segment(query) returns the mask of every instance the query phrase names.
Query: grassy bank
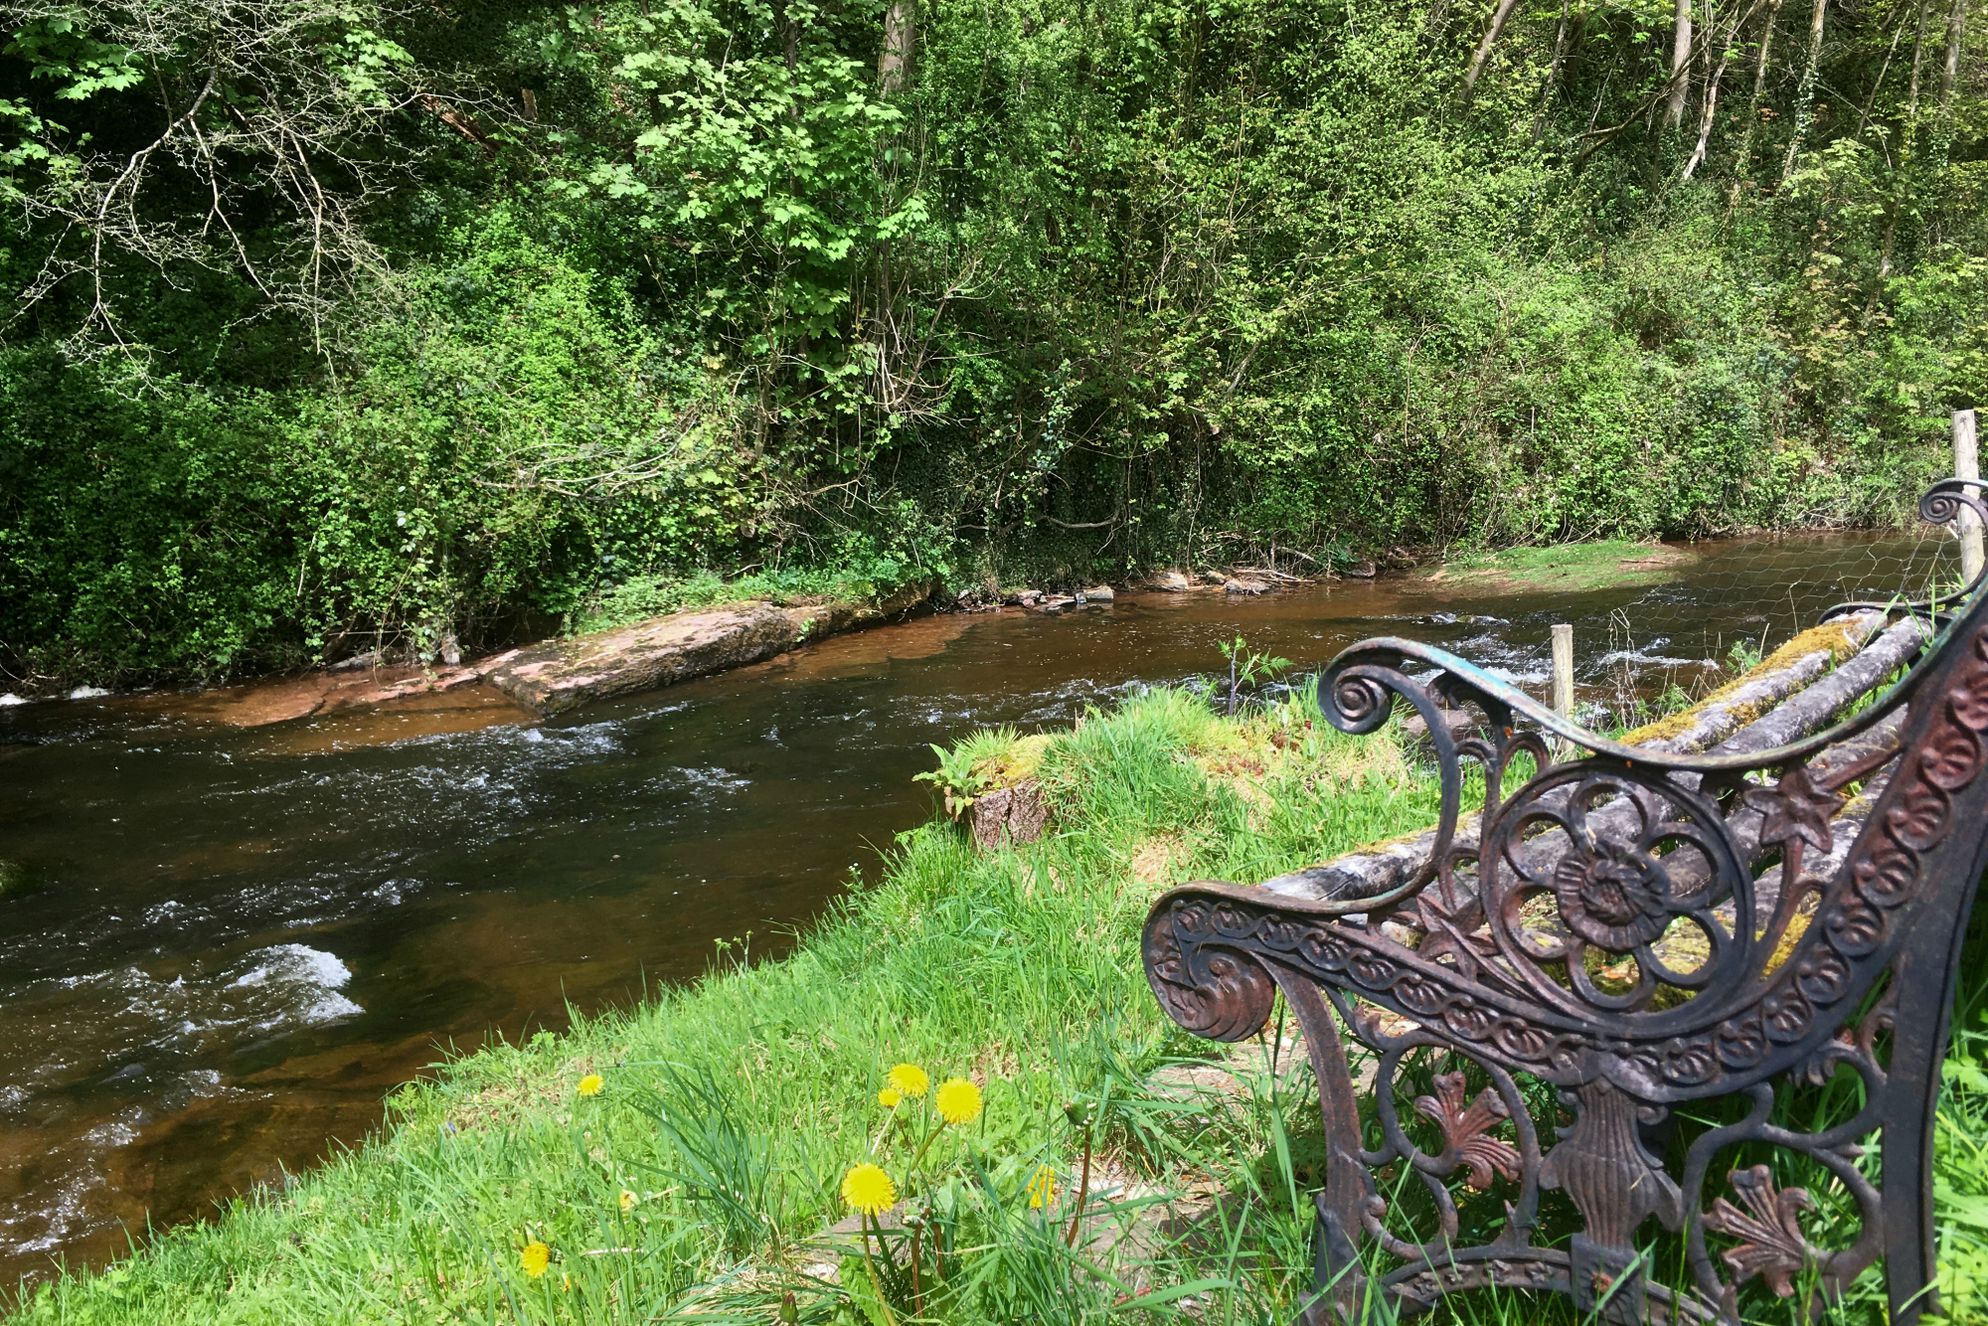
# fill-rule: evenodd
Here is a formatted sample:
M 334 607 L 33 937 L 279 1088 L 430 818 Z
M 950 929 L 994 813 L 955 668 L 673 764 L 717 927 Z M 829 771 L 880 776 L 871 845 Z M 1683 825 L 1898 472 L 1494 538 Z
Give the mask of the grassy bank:
M 1432 574 L 1440 579 L 1481 586 L 1522 587 L 1536 591 L 1576 593 L 1611 587 L 1630 587 L 1663 582 L 1688 555 L 1671 545 L 1614 540 L 1522 546 L 1492 552 L 1466 553 L 1447 560 Z
M 394 1098 L 390 1132 L 276 1193 L 243 1200 L 213 1224 L 174 1231 L 117 1268 L 34 1291 L 19 1313 L 27 1323 L 322 1323 L 763 1321 L 868 1322 L 1288 1321 L 1309 1278 L 1309 1190 L 1319 1179 L 1308 1075 L 1271 1067 L 1268 1047 L 1244 1045 L 1221 1072 L 1181 1069 L 1212 1049 L 1170 1028 L 1144 988 L 1135 938 L 1151 897 L 1170 884 L 1196 878 L 1258 879 L 1432 819 L 1433 790 L 1392 740 L 1344 738 L 1313 721 L 1303 699 L 1225 721 L 1192 696 L 1163 690 L 1052 739 L 1038 767 L 1056 816 L 1044 842 L 980 855 L 943 822 L 909 833 L 787 961 L 763 964 L 732 948 L 707 980 L 633 1011 L 581 1019 L 570 1033 L 479 1053 Z M 822 1238 L 847 1212 L 839 1189 L 852 1165 L 870 1158 L 950 1231 L 944 1288 L 894 1283 L 890 1262 L 865 1264 L 850 1237 Z M 1939 1182 L 1955 1223 L 1947 1268 L 1965 1280 L 1988 1262 L 1973 1213 L 1988 1209 L 1988 1081 L 1971 1035 L 1955 1060 Z M 1556 1320 L 1552 1313 L 1481 1298 L 1468 1310 L 1483 1321 Z M 930 1090 L 879 1099 L 900 1062 L 928 1069 Z M 1081 1205 L 1088 1217 L 1073 1248 L 1066 1224 Z

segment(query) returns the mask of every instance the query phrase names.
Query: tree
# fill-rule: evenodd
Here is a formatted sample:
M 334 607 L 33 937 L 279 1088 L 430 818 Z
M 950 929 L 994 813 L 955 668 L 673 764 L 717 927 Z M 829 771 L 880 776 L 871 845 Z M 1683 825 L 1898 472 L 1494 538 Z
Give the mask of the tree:
M 0 98 L 0 126 L 12 131 L 0 144 L 0 198 L 23 214 L 36 268 L 20 298 L 20 311 L 59 303 L 80 343 L 130 346 L 127 305 L 147 299 L 150 281 L 183 287 L 196 269 L 228 273 L 253 287 L 265 312 L 282 310 L 302 318 L 315 337 L 355 274 L 386 267 L 362 220 L 369 206 L 394 184 L 410 180 L 420 151 L 411 136 L 393 131 L 417 107 L 488 150 L 493 141 L 469 110 L 419 75 L 407 50 L 387 33 L 397 17 L 380 6 L 336 0 L 162 0 L 89 6 L 55 0 L 19 0 L 6 52 L 26 68 L 17 94 Z

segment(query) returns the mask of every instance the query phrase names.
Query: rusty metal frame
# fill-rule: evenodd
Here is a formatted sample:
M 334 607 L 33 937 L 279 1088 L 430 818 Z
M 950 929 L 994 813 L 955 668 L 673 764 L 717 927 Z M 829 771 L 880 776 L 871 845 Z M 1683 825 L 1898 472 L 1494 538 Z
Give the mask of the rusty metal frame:
M 1820 1316 L 1881 1259 L 1891 1320 L 1904 1326 L 1933 1308 L 1932 1131 L 1963 933 L 1988 854 L 1988 608 L 1977 580 L 1900 682 L 1866 711 L 1804 740 L 1754 754 L 1713 756 L 1649 751 L 1595 735 L 1457 656 L 1412 641 L 1385 637 L 1344 650 L 1320 676 L 1320 704 L 1332 725 L 1351 734 L 1375 732 L 1403 702 L 1426 720 L 1442 786 L 1438 844 L 1422 870 L 1380 896 L 1307 901 L 1225 883 L 1188 884 L 1157 900 L 1143 934 L 1144 967 L 1159 1003 L 1184 1028 L 1223 1042 L 1257 1034 L 1281 992 L 1306 1036 L 1329 1157 L 1317 1205 L 1318 1292 L 1301 1323 L 1363 1321 L 1382 1300 L 1412 1315 L 1453 1292 L 1491 1285 L 1558 1291 L 1607 1322 L 1738 1322 L 1740 1286 L 1755 1279 Z M 1945 479 L 1921 499 L 1921 516 L 1945 524 L 1968 508 L 1988 523 L 1981 482 Z M 1755 865 L 1728 821 L 1743 806 L 1764 817 L 1763 846 L 1780 860 L 1779 889 L 1756 892 Z M 1829 1248 L 1813 1244 L 1802 1223 L 1819 1180 L 1857 1233 Z M 1485 792 L 1479 841 L 1456 840 L 1468 760 L 1482 769 Z M 1830 820 L 1846 796 L 1875 789 L 1875 802 L 1845 854 Z M 1809 1124 L 1776 1115 L 1776 1103 L 1830 1086 L 1837 1113 Z M 1485 735 L 1457 739 L 1436 712 L 1443 704 L 1475 706 Z M 1545 1195 L 1571 1208 L 1566 1240 L 1545 1237 Z M 1661 940 L 1691 932 L 1703 955 L 1687 968 Z M 1522 751 L 1538 772 L 1506 795 L 1506 771 Z M 1372 1062 L 1370 1085 L 1353 1074 L 1346 1037 Z M 1634 971 L 1610 985 L 1596 971 Z

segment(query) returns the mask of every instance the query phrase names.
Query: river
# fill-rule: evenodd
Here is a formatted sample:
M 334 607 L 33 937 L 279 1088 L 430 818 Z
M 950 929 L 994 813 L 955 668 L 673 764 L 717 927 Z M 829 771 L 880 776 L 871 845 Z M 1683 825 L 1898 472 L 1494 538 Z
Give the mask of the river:
M 1549 591 L 1507 579 L 1342 581 L 1259 598 L 1145 595 L 1052 617 L 1016 612 L 933 617 L 834 639 L 779 660 L 541 722 L 485 691 L 247 730 L 200 722 L 191 696 L 36 703 L 0 710 L 0 1276 L 45 1274 L 55 1258 L 98 1263 L 125 1247 L 125 1229 L 182 1221 L 376 1128 L 390 1087 L 491 1034 L 516 1036 L 705 970 L 720 939 L 774 954 L 897 834 L 931 814 L 932 794 L 911 776 L 933 764 L 930 749 L 985 724 L 1055 725 L 1132 687 L 1216 671 L 1230 635 L 1312 667 L 1360 636 L 1397 632 L 1435 641 L 1543 688 L 1549 624 L 1574 622 L 1585 695 L 1699 682 L 1736 641 L 1773 644 L 1851 584 L 1886 592 L 1920 539 L 1810 536 L 1692 545 L 1651 584 Z

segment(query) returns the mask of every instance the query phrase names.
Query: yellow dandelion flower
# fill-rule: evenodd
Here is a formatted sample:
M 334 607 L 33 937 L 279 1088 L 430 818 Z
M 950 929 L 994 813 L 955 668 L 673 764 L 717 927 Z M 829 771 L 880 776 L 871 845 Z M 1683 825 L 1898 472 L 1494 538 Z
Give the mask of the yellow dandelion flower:
M 888 1087 L 879 1092 L 877 1099 L 880 1106 L 888 1110 L 894 1109 L 902 1102 L 903 1096 L 897 1089 Z
M 1027 1187 L 1028 1203 L 1031 1210 L 1038 1210 L 1053 1204 L 1056 1199 L 1055 1171 L 1049 1166 L 1043 1165 L 1036 1170 Z
M 982 1111 L 982 1097 L 980 1089 L 971 1081 L 961 1078 L 953 1078 L 942 1083 L 935 1094 L 934 1103 L 941 1118 L 948 1124 L 961 1125 L 970 1123 L 979 1117 Z
M 524 1246 L 520 1253 L 520 1265 L 525 1275 L 535 1280 L 546 1274 L 550 1263 L 551 1249 L 542 1241 L 532 1241 Z
M 896 1192 L 893 1182 L 885 1171 L 875 1164 L 864 1162 L 854 1166 L 846 1173 L 841 1185 L 841 1197 L 850 1208 L 862 1214 L 874 1217 L 889 1209 L 896 1202 Z
M 899 1063 L 890 1070 L 887 1077 L 889 1087 L 899 1093 L 902 1098 L 921 1098 L 929 1088 L 929 1078 L 925 1070 L 915 1064 Z
M 622 1190 L 619 1195 L 619 1206 L 621 1211 L 625 1213 L 631 1211 L 638 1203 L 639 1199 L 633 1191 L 627 1190 Z
M 605 1085 L 604 1078 L 598 1073 L 589 1073 L 580 1079 L 576 1088 L 578 1094 L 583 1097 L 593 1097 L 601 1093 Z

